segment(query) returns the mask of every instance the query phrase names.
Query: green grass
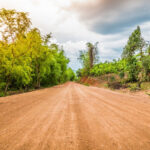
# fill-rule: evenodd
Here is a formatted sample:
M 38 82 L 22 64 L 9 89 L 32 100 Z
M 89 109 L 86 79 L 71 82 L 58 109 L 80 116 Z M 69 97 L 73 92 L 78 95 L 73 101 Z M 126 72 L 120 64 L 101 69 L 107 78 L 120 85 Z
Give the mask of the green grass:
M 150 82 L 143 82 L 141 86 L 141 89 L 144 90 L 149 90 L 150 88 Z
M 139 89 L 138 85 L 137 87 L 138 83 L 128 83 L 128 84 L 130 88 L 128 88 L 132 91 L 141 90 L 149 90 L 150 88 L 150 82 L 144 82 L 141 84 L 141 88 Z
M 137 87 L 137 83 L 130 83 L 128 84 L 129 86 L 130 91 L 135 91 L 139 90 L 138 85 Z
M 145 93 L 149 96 L 150 96 L 150 93 Z

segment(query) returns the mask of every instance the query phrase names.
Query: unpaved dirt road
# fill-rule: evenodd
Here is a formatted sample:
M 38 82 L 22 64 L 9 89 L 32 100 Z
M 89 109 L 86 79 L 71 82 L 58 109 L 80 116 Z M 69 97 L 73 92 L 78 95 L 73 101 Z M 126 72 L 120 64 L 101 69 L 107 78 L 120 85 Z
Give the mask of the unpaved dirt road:
M 32 92 L 29 93 L 0 98 L 0 150 L 150 150 L 150 99 L 145 97 L 140 96 L 140 97 L 127 94 L 119 93 L 104 89 L 93 87 L 89 87 L 70 82 L 69 83 L 51 88 Z

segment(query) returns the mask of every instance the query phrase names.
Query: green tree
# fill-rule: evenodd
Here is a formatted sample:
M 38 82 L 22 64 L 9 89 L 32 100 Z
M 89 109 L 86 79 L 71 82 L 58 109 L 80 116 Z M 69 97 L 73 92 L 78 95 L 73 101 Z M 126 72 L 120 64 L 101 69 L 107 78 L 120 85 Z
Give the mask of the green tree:
M 88 44 L 87 42 L 87 46 L 88 50 L 86 51 L 80 51 L 79 58 L 78 58 L 81 63 L 83 67 L 82 74 L 85 75 L 89 75 L 90 71 L 93 67 L 96 62 L 98 62 L 98 46 L 97 48 L 98 42 L 94 43 L 96 44 L 93 44 L 89 42 Z
M 20 68 L 16 69 L 17 66 L 18 68 L 17 63 L 18 59 L 20 59 L 20 56 L 22 52 L 17 51 L 16 47 L 17 41 L 18 39 L 23 37 L 28 30 L 31 24 L 30 19 L 28 18 L 26 13 L 22 12 L 18 12 L 14 10 L 7 10 L 3 8 L 3 9 L 0 10 L 0 28 L 2 40 L 0 42 L 0 51 L 1 66 L 0 66 L 2 71 L 0 72 L 6 76 L 3 78 L 5 85 L 5 93 L 7 92 L 8 88 L 12 81 L 12 77 L 13 77 L 15 71 L 19 70 L 23 70 Z
M 54 85 L 65 82 L 69 80 L 73 80 L 74 74 L 72 70 L 68 67 L 69 59 L 65 55 L 63 49 L 59 48 L 59 46 L 55 44 L 51 44 L 50 40 L 52 36 L 51 32 L 45 36 L 41 36 L 40 31 L 36 28 L 31 29 L 30 27 L 31 23 L 27 13 L 21 12 L 17 12 L 16 10 L 12 10 L 0 9 L 0 38 L 1 36 L 0 45 L 0 90 L 5 91 L 5 95 L 9 89 L 26 89 L 31 87 L 34 88 L 38 88 L 42 85 L 43 86 Z
M 144 55 L 143 52 L 144 45 L 145 47 L 145 42 L 141 35 L 141 31 L 139 25 L 135 31 L 134 29 L 134 31 L 129 38 L 129 39 L 126 46 L 125 47 L 122 54 L 122 57 L 127 60 L 127 64 L 126 71 L 127 71 L 129 75 L 129 79 L 130 81 L 134 81 L 141 80 L 141 79 L 142 78 L 138 79 L 138 74 L 140 73 L 140 69 L 143 69 L 138 67 L 141 67 L 138 62 L 139 61 L 137 57 L 135 57 L 135 54 L 136 52 L 139 53 L 140 59 L 141 62 Z
M 90 70 L 92 68 L 94 64 L 98 61 L 98 56 L 97 58 L 98 52 L 98 46 L 97 48 L 98 42 L 94 43 L 96 44 L 93 44 L 89 42 L 88 44 L 87 42 L 88 52 L 89 58 Z
M 149 81 L 150 81 L 150 55 L 147 55 L 146 57 L 145 55 L 142 61 L 142 65 L 144 70 L 144 80 Z

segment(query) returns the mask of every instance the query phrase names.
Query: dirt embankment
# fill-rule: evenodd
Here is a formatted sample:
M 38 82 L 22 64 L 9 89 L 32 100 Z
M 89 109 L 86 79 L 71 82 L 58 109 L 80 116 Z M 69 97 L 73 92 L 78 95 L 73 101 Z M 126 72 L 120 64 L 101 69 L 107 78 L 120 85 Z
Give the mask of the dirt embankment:
M 107 84 L 107 81 L 101 80 L 97 78 L 91 77 L 82 77 L 80 81 L 79 82 L 86 85 L 86 84 L 89 85 L 95 86 L 98 87 L 104 87 L 105 84 Z
M 133 90 L 131 89 L 136 87 L 137 83 L 132 83 L 130 86 L 130 83 L 126 84 L 121 84 L 119 76 L 113 74 L 110 74 L 106 75 L 98 77 L 82 77 L 80 81 L 78 82 L 80 83 L 87 86 L 92 86 L 96 87 L 109 89 L 114 90 L 117 92 L 126 93 L 130 94 L 131 95 L 141 96 L 141 95 L 145 97 L 150 97 L 150 83 L 148 82 L 143 82 L 142 84 L 142 88 L 138 90 L 133 89 Z M 112 80 L 112 76 L 114 80 L 115 78 L 115 81 L 110 81 Z
M 128 94 L 119 93 L 106 89 L 93 87 L 89 87 L 70 82 L 63 85 L 38 91 L 23 94 L 0 98 L 0 150 L 150 150 L 150 99 L 143 96 L 135 96 Z

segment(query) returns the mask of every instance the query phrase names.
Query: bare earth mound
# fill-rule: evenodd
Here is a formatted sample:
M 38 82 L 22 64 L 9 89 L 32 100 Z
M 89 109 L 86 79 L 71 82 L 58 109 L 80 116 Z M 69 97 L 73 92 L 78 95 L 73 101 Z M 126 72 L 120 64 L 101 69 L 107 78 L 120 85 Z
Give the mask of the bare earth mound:
M 104 89 L 93 87 L 88 87 L 78 84 L 69 82 L 63 85 L 51 88 L 24 94 L 11 96 L 3 98 L 0 98 L 0 150 L 150 150 L 150 99 L 143 96 L 135 96 L 128 94 L 119 93 Z

